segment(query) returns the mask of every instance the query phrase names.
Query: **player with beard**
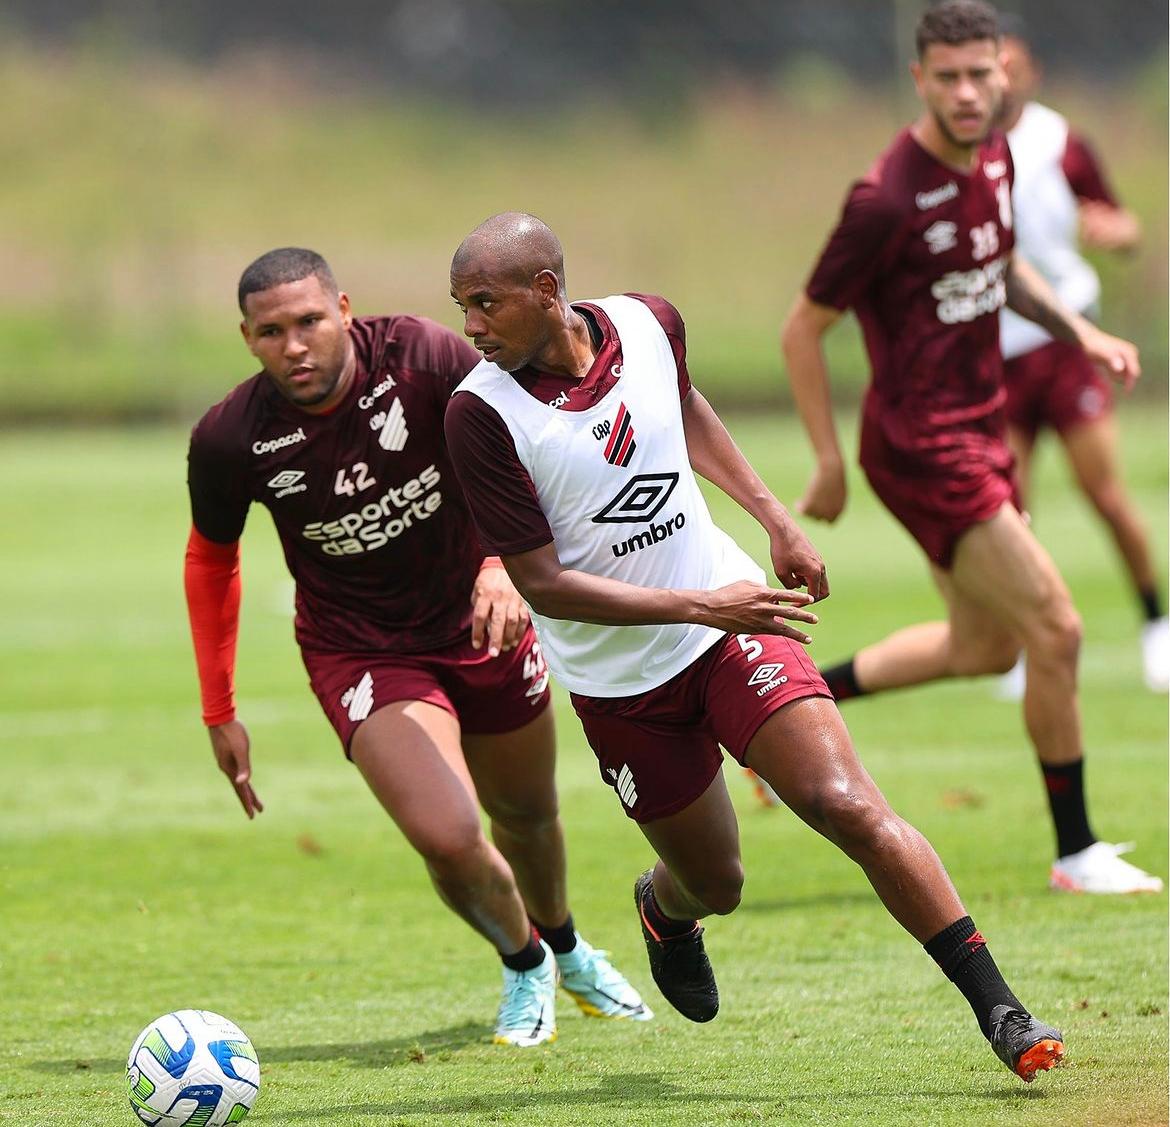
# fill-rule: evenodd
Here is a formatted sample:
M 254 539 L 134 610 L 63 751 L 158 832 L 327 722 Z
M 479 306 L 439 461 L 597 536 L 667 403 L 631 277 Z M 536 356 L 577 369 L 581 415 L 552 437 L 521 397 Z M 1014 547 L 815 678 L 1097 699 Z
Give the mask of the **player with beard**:
M 325 261 L 312 251 L 283 247 L 261 256 L 245 270 L 238 285 L 242 335 L 263 368 L 205 414 L 191 435 L 188 479 L 193 521 L 186 556 L 185 583 L 206 723 L 215 756 L 250 819 L 264 809 L 252 785 L 249 735 L 234 713 L 233 682 L 240 590 L 238 542 L 253 501 L 269 508 L 296 588 L 296 636 L 312 688 L 352 762 L 423 861 L 441 899 L 496 948 L 503 962 L 504 987 L 494 1040 L 527 1048 L 556 1038 L 554 996 L 558 979 L 587 1015 L 647 1021 L 653 1014 L 606 958 L 577 934 L 567 903 L 564 844 L 555 788 L 555 741 L 547 671 L 523 605 L 497 558 L 483 558 L 448 456 L 442 426 L 448 396 L 478 358 L 459 336 L 425 319 L 409 316 L 354 318 Z M 481 828 L 477 798 L 491 820 L 493 846 Z
M 901 132 L 849 194 L 841 219 L 783 327 L 782 344 L 796 402 L 816 455 L 816 468 L 797 509 L 812 517 L 833 522 L 846 506 L 845 474 L 832 409 L 821 338 L 849 307 L 861 322 L 872 373 L 863 408 L 860 461 L 876 494 L 925 551 L 949 618 L 904 628 L 824 673 L 837 700 L 953 677 L 1005 672 L 1023 647 L 1029 669 L 1023 716 L 1043 774 L 1057 837 L 1057 858 L 1049 873 L 1052 888 L 1103 894 L 1160 890 L 1162 882 L 1119 858 L 1125 848 L 1098 840 L 1090 825 L 1083 787 L 1083 746 L 1076 682 L 1081 625 L 1063 578 L 1020 514 L 1011 451 L 1005 442 L 1003 366 L 999 348 L 999 310 L 1005 304 L 1067 343 L 1128 388 L 1139 374 L 1137 350 L 1066 309 L 1029 266 L 1013 254 L 1012 159 L 1003 135 L 990 132 L 1002 84 L 997 12 L 981 0 L 945 0 L 925 11 L 916 30 L 918 58 L 911 68 L 925 110 L 915 123 Z
M 720 1002 L 699 919 L 737 908 L 744 878 L 735 813 L 724 781 L 720 745 L 760 775 L 798 815 L 857 862 L 892 916 L 922 944 L 968 1001 L 998 1057 L 1026 1082 L 1063 1055 L 1062 1034 L 1033 1017 L 1009 989 L 928 841 L 894 812 L 859 761 L 826 686 L 802 648 L 815 617 L 806 607 L 829 593 L 824 565 L 811 543 L 751 468 L 688 375 L 683 320 L 665 299 L 637 293 L 569 303 L 560 241 L 544 223 L 529 214 L 505 212 L 484 222 L 464 240 L 452 260 L 451 292 L 484 359 L 453 395 L 446 418 L 449 447 L 485 547 L 498 553 L 529 606 L 551 670 L 569 690 L 602 776 L 659 857 L 635 882 L 635 901 L 654 979 L 671 1005 L 693 1022 L 714 1019 Z M 712 521 L 695 477 L 696 470 L 728 494 L 767 529 L 779 590 L 763 585 L 763 573 Z
M 1109 384 L 1076 346 L 1052 338 L 1047 331 L 1006 309 L 1001 312 L 1001 344 L 1005 362 L 1007 431 L 1022 487 L 1026 493 L 1035 442 L 1045 427 L 1056 431 L 1079 486 L 1112 535 L 1143 616 L 1141 647 L 1145 684 L 1153 691 L 1166 692 L 1170 684 L 1170 624 L 1164 612 L 1147 531 L 1122 479 L 1118 449 L 1118 429 Z M 1041 70 L 1031 51 L 1022 20 L 1004 22 L 1003 57 L 1006 85 L 998 123 L 1006 132 L 1015 167 L 1013 202 L 1017 251 L 1038 270 L 1070 310 L 1095 318 L 1101 288 L 1097 273 L 1079 252 L 1078 241 L 1094 249 L 1130 252 L 1141 238 L 1136 216 L 1119 204 L 1092 149 L 1059 113 L 1033 100 Z M 1002 683 L 1005 695 L 1016 697 L 1023 693 L 1025 664 L 1021 661 Z

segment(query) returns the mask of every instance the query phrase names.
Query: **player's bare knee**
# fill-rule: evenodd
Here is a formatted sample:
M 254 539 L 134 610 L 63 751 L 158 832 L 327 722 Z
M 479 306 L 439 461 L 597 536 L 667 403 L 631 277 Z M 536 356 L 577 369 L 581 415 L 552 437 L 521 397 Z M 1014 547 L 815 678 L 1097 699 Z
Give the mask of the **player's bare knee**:
M 1083 634 L 1081 618 L 1069 598 L 1065 597 L 1053 599 L 1044 612 L 1028 640 L 1027 647 L 1030 661 L 1064 664 L 1075 664 L 1079 652 Z
M 883 841 L 901 823 L 880 796 L 852 790 L 839 790 L 822 796 L 818 804 L 818 810 L 822 824 L 821 832 L 851 855 L 880 849 Z
M 444 827 L 443 831 L 416 841 L 415 846 L 432 873 L 440 880 L 463 880 L 483 866 L 487 843 L 479 824 L 469 824 L 465 826 Z

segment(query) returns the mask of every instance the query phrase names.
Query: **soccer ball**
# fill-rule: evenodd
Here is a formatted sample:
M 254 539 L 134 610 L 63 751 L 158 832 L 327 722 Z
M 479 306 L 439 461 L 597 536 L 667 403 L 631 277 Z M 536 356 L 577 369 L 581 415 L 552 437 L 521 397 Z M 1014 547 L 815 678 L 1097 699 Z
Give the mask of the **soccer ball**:
M 145 1028 L 132 1045 L 127 1062 L 127 1087 L 130 1105 L 142 1123 L 164 1127 L 219 1127 L 244 1121 L 258 1093 L 260 1081 L 259 1059 L 249 1038 L 236 1025 L 217 1014 L 203 1010 L 181 1010 L 160 1017 Z

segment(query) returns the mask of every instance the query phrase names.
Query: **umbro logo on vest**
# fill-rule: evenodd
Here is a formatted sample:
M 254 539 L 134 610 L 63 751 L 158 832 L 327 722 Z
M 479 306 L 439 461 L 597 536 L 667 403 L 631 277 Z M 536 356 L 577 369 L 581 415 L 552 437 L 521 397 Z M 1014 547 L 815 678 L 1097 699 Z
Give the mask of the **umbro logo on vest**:
M 628 466 L 636 449 L 631 415 L 623 402 L 619 406 L 616 418 L 604 449 L 604 457 L 608 463 L 624 468 Z

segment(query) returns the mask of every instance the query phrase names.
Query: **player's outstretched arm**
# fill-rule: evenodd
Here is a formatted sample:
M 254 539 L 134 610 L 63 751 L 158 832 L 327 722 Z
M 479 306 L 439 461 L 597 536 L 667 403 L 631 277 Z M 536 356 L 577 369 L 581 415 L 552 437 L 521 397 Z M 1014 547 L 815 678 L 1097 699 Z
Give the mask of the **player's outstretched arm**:
M 841 316 L 839 309 L 817 303 L 803 293 L 795 301 L 781 329 L 781 345 L 795 402 L 815 455 L 815 468 L 804 493 L 795 506 L 798 512 L 820 520 L 832 522 L 843 513 L 847 498 L 845 470 L 835 423 L 829 387 L 829 375 L 822 342 L 823 336 Z
M 770 552 L 775 574 L 785 588 L 805 587 L 816 601 L 829 594 L 825 564 L 804 533 L 768 488 L 741 452 L 719 417 L 702 394 L 692 387 L 682 404 L 682 417 L 691 466 L 702 476 L 713 483 L 756 519 L 769 534 Z
M 815 625 L 819 619 L 805 607 L 814 600 L 806 592 L 774 589 L 745 580 L 712 591 L 648 588 L 563 567 L 552 542 L 531 551 L 503 556 L 503 562 L 516 586 L 533 611 L 546 617 L 611 626 L 694 623 L 733 633 L 766 633 L 784 636 L 807 645 L 812 639 L 803 629 L 788 623 Z
M 472 591 L 471 602 L 473 607 L 472 632 L 472 644 L 477 650 L 487 643 L 489 656 L 494 657 L 515 647 L 524 635 L 530 620 L 529 611 L 498 557 L 487 557 L 482 564 Z
M 1080 346 L 1092 362 L 1112 379 L 1130 389 L 1140 376 L 1140 363 L 1137 349 L 1132 343 L 1103 332 L 1085 318 L 1071 311 L 1062 303 L 1039 273 L 1018 255 L 1014 253 L 1007 274 L 1007 305 L 1020 315 L 1040 325 L 1059 340 Z
M 234 719 L 222 724 L 209 726 L 208 731 L 214 754 L 218 765 L 230 781 L 248 818 L 253 819 L 256 813 L 263 811 L 264 807 L 251 785 L 250 741 L 246 728 L 239 720 Z

